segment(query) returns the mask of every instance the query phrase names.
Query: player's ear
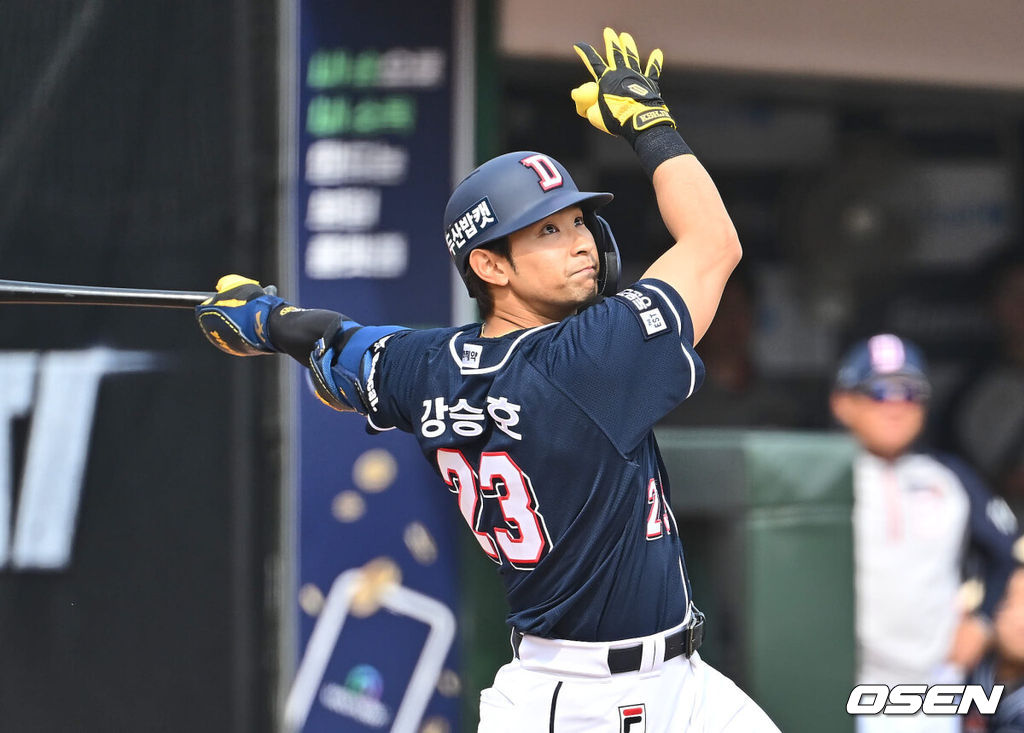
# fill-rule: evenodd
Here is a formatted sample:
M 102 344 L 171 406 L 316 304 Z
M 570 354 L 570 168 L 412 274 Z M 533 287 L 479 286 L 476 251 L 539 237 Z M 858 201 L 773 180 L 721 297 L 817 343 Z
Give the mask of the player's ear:
M 507 285 L 509 280 L 510 264 L 508 260 L 495 252 L 482 248 L 477 248 L 469 254 L 469 266 L 484 283 L 501 286 Z
M 830 396 L 830 405 L 833 416 L 837 421 L 845 427 L 850 427 L 852 416 L 852 412 L 855 408 L 854 398 L 849 393 L 841 391 L 833 391 Z

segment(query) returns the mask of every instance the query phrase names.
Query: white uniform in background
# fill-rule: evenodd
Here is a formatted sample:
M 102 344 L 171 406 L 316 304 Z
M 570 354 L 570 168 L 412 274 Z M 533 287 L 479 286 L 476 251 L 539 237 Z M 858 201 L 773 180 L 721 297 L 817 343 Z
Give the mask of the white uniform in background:
M 1017 525 L 1005 502 L 990 495 L 974 474 L 956 460 L 942 460 L 925 453 L 909 453 L 891 462 L 863 451 L 854 463 L 854 510 L 853 517 L 858 658 L 857 684 L 962 683 L 967 670 L 954 669 L 947 661 L 959 620 L 965 611 L 958 601 L 964 556 L 972 546 L 981 558 L 988 592 L 979 612 L 991 615 L 1013 563 L 1012 549 Z M 875 716 L 858 717 L 858 731 L 959 732 L 962 720 L 957 716 Z

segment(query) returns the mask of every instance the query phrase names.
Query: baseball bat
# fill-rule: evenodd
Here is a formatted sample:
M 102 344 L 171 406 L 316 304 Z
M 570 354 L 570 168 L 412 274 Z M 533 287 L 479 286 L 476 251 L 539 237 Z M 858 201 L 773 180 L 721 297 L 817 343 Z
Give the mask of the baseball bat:
M 18 304 L 85 305 L 102 305 L 190 309 L 215 294 L 210 292 L 140 289 L 57 284 L 22 281 L 0 280 L 0 303 Z

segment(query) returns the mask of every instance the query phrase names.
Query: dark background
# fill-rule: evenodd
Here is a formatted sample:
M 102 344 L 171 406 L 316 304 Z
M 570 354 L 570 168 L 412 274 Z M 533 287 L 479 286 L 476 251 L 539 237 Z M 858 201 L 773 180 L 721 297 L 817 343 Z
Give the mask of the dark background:
M 188 310 L 4 306 L 0 311 L 0 350 L 49 352 L 98 346 L 154 353 L 159 365 L 143 373 L 109 375 L 101 384 L 70 567 L 54 571 L 0 569 L 0 729 L 14 731 L 271 731 L 276 613 L 268 580 L 276 530 L 276 489 L 271 364 L 224 358 L 204 342 Z M 41 3 L 17 0 L 0 4 L 0 278 L 147 288 L 210 290 L 223 272 L 270 272 L 276 201 L 276 16 L 273 2 L 85 0 Z M 29 419 L 15 423 L 15 488 Z
M 753 299 L 752 351 L 756 370 L 790 401 L 803 405 L 784 421 L 749 421 L 751 426 L 818 429 L 833 427 L 826 403 L 837 359 L 854 340 L 890 330 L 918 343 L 930 359 L 935 390 L 932 417 L 941 421 L 944 404 L 978 359 L 993 349 L 995 333 L 986 305 L 986 266 L 1004 248 L 1021 250 L 1022 165 L 1024 160 L 1024 97 L 1020 93 L 963 88 L 787 76 L 724 74 L 673 67 L 670 58 L 662 77 L 662 91 L 684 137 L 717 183 L 745 250 L 738 279 L 746 279 Z M 636 278 L 672 242 L 659 217 L 651 187 L 623 141 L 583 129 L 565 91 L 586 81 L 576 60 L 538 62 L 519 58 L 499 66 L 503 91 L 495 118 L 503 121 L 498 150 L 534 149 L 552 153 L 570 169 L 581 188 L 614 192 L 617 198 L 602 213 L 612 226 L 622 252 L 626 283 Z M 998 180 L 979 194 L 977 179 L 960 174 L 977 170 Z M 784 330 L 795 312 L 801 319 L 797 343 Z M 933 254 L 940 238 L 956 240 L 954 253 Z M 727 328 L 720 313 L 710 330 Z
M 279 468 L 275 371 L 271 360 L 225 358 L 203 341 L 188 311 L 6 306 L 0 308 L 0 350 L 50 352 L 101 346 L 154 353 L 159 365 L 148 372 L 108 375 L 101 385 L 71 565 L 52 572 L 0 568 L 0 730 L 25 731 L 274 731 L 276 693 L 291 661 L 278 659 L 280 619 L 278 536 Z M 994 243 L 964 239 L 962 252 L 942 263 L 921 260 L 928 227 L 972 224 L 1020 249 L 1024 99 L 1020 93 L 788 77 L 725 75 L 675 68 L 668 61 L 663 89 L 683 132 L 719 185 L 745 246 L 745 267 L 755 286 L 754 362 L 773 388 L 802 410 L 786 427 L 830 428 L 825 402 L 834 358 L 852 339 L 880 330 L 897 330 L 924 345 L 935 366 L 938 407 L 994 341 L 981 272 Z M 279 169 L 277 3 L 270 0 L 49 0 L 0 2 L 0 278 L 132 287 L 205 290 L 225 271 L 276 276 L 276 219 L 283 177 Z M 480 2 L 478 161 L 511 149 L 543 149 L 567 165 L 581 187 L 617 192 L 607 214 L 622 247 L 627 274 L 637 275 L 668 242 L 647 183 L 625 145 L 587 129 L 568 101 L 568 89 L 584 81 L 574 60 L 541 63 L 501 58 L 493 46 L 494 2 Z M 983 211 L 938 209 L 917 184 L 922 168 L 978 164 L 1005 176 L 999 197 Z M 789 308 L 804 318 L 806 341 L 795 346 L 779 334 Z M 14 421 L 15 487 L 30 418 Z M 467 598 L 463 629 L 485 624 L 474 611 L 501 598 Z M 493 674 L 494 665 L 469 658 L 466 690 Z M 487 627 L 503 638 L 498 607 L 487 609 Z

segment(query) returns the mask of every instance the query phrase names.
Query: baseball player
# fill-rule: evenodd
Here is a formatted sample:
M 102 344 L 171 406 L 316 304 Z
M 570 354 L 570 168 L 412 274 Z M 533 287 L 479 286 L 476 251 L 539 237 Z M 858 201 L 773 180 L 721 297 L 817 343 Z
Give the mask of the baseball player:
M 456 186 L 444 213 L 444 233 L 449 254 L 479 305 L 483 321 L 454 328 L 420 330 L 360 324 L 345 314 L 296 308 L 236 275 L 221 281 L 217 296 L 196 309 L 200 326 L 215 346 L 234 354 L 288 353 L 308 367 L 320 398 L 335 409 L 362 413 L 374 430 L 399 429 L 413 434 L 486 555 L 494 562 L 506 585 L 513 657 L 482 694 L 480 732 L 777 731 L 758 705 L 697 655 L 705 620 L 693 603 L 678 529 L 671 512 L 669 482 L 651 427 L 700 386 L 704 368 L 694 349 L 713 318 L 724 284 L 742 254 L 737 237 L 714 183 L 680 137 L 658 87 L 663 55 L 656 49 L 643 70 L 633 38 L 605 29 L 605 56 L 584 43 L 575 46 L 593 80 L 572 91 L 578 112 L 599 129 L 628 140 L 654 184 L 661 215 L 677 243 L 656 260 L 637 283 L 616 292 L 617 248 L 609 225 L 595 212 L 614 198 L 611 194 L 579 191 L 566 168 L 545 153 L 527 151 L 504 154 L 483 164 Z
M 915 344 L 891 334 L 879 334 L 852 347 L 840 364 L 831 401 L 834 416 L 852 432 L 862 448 L 854 463 L 854 535 L 858 657 L 857 684 L 957 684 L 980 659 L 991 640 L 991 617 L 1015 564 L 1016 521 L 1003 499 L 992 496 L 976 475 L 960 460 L 917 450 L 913 447 L 924 425 L 930 386 L 923 356 Z M 858 718 L 859 731 L 959 731 L 959 717 L 896 717 L 879 715 Z M 969 548 L 980 560 L 986 595 L 977 609 L 967 612 L 958 601 L 965 553 Z
M 989 694 L 996 685 L 1003 685 L 1003 690 L 998 707 L 993 715 L 983 715 L 973 707 L 964 723 L 964 733 L 1024 733 L 1024 571 L 1016 571 L 1009 581 L 1004 599 L 997 610 L 994 620 L 994 631 L 995 641 L 993 653 L 982 662 L 972 675 L 970 682 L 981 685 Z

